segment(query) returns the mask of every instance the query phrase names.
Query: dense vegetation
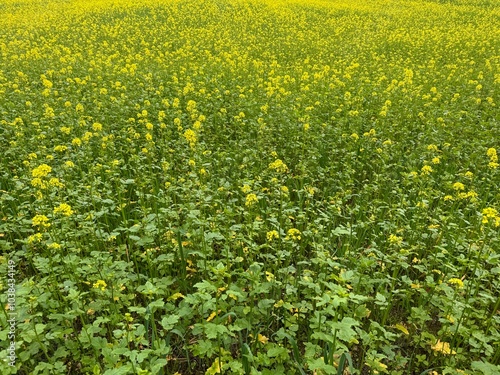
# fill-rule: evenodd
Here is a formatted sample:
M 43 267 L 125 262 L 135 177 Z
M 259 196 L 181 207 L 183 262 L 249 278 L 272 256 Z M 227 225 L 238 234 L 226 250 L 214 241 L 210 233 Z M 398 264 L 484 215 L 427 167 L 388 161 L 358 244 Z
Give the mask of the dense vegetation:
M 494 1 L 308 0 L 192 0 L 6 1 L 0 5 L 0 247 L 1 298 L 0 365 L 2 374 L 342 374 L 388 374 L 500 374 L 500 173 L 499 162 L 500 12 Z M 6 297 L 13 278 L 16 286 L 15 305 Z M 10 312 L 15 316 L 15 341 L 10 338 Z M 15 368 L 9 365 L 11 340 L 15 346 Z

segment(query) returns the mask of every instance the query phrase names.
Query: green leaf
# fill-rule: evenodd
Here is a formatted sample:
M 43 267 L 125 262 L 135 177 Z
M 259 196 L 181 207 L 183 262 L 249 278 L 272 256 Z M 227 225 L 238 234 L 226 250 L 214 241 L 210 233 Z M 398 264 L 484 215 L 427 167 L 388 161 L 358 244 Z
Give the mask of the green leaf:
M 471 369 L 480 371 L 485 375 L 500 375 L 500 366 L 496 366 L 487 362 L 475 361 L 474 360 L 471 364 Z
M 231 334 L 225 326 L 223 325 L 212 323 L 206 323 L 204 326 L 205 333 L 209 339 L 213 339 L 217 338 L 218 335 Z
M 179 320 L 179 316 L 175 315 L 169 315 L 171 316 L 164 317 L 161 322 L 162 327 L 166 330 L 168 331 L 173 329 L 178 322 Z

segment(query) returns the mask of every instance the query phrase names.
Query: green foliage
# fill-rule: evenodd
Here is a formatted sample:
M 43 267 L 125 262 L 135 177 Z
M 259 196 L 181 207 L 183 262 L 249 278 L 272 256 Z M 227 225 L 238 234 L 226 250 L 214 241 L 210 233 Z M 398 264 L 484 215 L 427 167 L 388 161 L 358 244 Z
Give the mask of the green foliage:
M 1 293 L 0 369 L 2 374 L 338 374 L 498 374 L 500 370 L 500 213 L 499 118 L 499 13 L 491 0 L 462 1 L 218 0 L 19 1 L 9 0 L 0 4 L 0 150 L 0 290 L 8 291 L 10 278 L 16 279 L 15 306 Z M 15 367 L 6 362 L 10 346 L 8 313 L 15 308 Z M 9 276 L 10 261 L 15 262 L 15 275 Z

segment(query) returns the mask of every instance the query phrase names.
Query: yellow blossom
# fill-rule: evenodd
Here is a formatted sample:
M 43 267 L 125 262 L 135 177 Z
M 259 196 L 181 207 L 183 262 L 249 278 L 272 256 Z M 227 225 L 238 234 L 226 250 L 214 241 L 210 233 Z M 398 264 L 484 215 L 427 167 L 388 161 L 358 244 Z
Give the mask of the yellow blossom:
M 49 185 L 51 186 L 60 188 L 64 187 L 64 183 L 63 185 L 58 178 L 51 178 L 49 181 Z
M 32 218 L 32 225 L 34 226 L 38 226 L 43 228 L 47 228 L 51 226 L 50 225 L 48 217 L 44 215 L 37 215 Z
M 259 201 L 256 195 L 252 193 L 246 196 L 245 204 L 246 206 L 250 206 Z
M 36 242 L 41 242 L 42 238 L 42 234 L 40 233 L 36 233 L 30 236 L 29 236 L 27 240 L 29 244 Z
M 287 171 L 288 169 L 288 168 L 284 162 L 280 159 L 278 159 L 273 162 L 269 164 L 269 168 L 272 169 L 276 170 L 278 172 L 283 173 Z
M 63 152 L 67 150 L 68 148 L 67 146 L 63 145 L 59 145 L 54 147 L 54 151 L 59 152 Z
M 93 284 L 93 288 L 98 289 L 100 288 L 103 292 L 106 289 L 107 285 L 107 283 L 103 280 L 96 280 L 98 281 Z
M 267 344 L 267 343 L 269 339 L 265 336 L 259 333 L 258 336 L 258 341 L 263 344 Z
M 195 132 L 191 129 L 187 129 L 184 133 L 183 135 L 184 137 L 189 143 L 192 148 L 194 147 L 197 141 L 197 136 Z
M 301 233 L 298 229 L 294 228 L 288 229 L 286 239 L 289 239 L 297 241 L 301 240 Z
M 421 171 L 423 175 L 427 175 L 431 173 L 433 171 L 432 167 L 428 165 L 424 165 L 421 169 Z
M 279 238 L 279 234 L 278 231 L 274 230 L 270 231 L 269 230 L 266 234 L 267 241 L 270 242 L 274 240 Z
M 52 168 L 46 164 L 43 164 L 32 170 L 32 176 L 36 178 L 41 178 L 47 176 L 52 170 Z
M 438 340 L 435 345 L 433 345 L 432 344 L 431 349 L 436 352 L 440 352 L 446 355 L 452 355 L 456 354 L 456 352 L 452 350 L 451 351 L 450 344 L 447 342 L 441 342 L 438 338 Z
M 392 233 L 389 237 L 389 243 L 399 245 L 402 243 L 403 239 L 402 237 L 397 236 L 393 234 Z
M 251 191 L 251 189 L 249 185 L 245 184 L 241 187 L 241 191 L 246 194 L 247 193 L 250 191 Z
M 55 207 L 53 211 L 55 215 L 59 213 L 65 216 L 71 216 L 74 212 L 71 207 L 71 206 L 65 203 L 61 203 L 58 207 Z
M 459 288 L 463 288 L 464 284 L 462 280 L 458 278 L 452 278 L 448 280 L 448 283 L 451 285 L 455 285 Z

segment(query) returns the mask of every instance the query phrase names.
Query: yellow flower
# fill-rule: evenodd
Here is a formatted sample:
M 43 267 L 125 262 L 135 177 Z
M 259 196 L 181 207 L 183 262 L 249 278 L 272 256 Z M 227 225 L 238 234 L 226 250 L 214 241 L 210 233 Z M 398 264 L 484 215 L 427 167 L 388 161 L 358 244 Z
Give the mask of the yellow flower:
M 482 223 L 485 224 L 489 223 L 490 221 L 495 224 L 496 227 L 500 226 L 500 216 L 498 215 L 498 211 L 493 208 L 489 207 L 482 210 Z
M 297 241 L 301 240 L 301 233 L 298 229 L 294 228 L 292 228 L 287 231 L 287 235 L 286 239 L 289 239 Z
M 430 174 L 433 170 L 431 166 L 425 165 L 421 168 L 421 170 L 422 174 L 426 175 Z
M 98 280 L 97 282 L 93 284 L 93 288 L 98 289 L 100 288 L 103 292 L 106 289 L 107 285 L 105 281 L 103 280 Z
M 71 128 L 67 127 L 62 127 L 61 126 L 60 131 L 63 133 L 67 135 L 69 135 L 71 131 Z
M 392 233 L 389 237 L 389 243 L 399 245 L 402 243 L 403 239 L 402 237 L 397 236 L 393 234 Z
M 456 354 L 456 352 L 452 350 L 451 351 L 450 344 L 447 342 L 441 342 L 438 338 L 438 340 L 435 345 L 433 345 L 432 344 L 431 349 L 436 352 L 440 352 L 446 355 L 452 355 Z
M 487 151 L 487 155 L 490 159 L 493 162 L 497 162 L 498 160 L 497 152 L 495 148 L 489 148 Z
M 48 107 L 46 107 L 45 110 L 45 117 L 48 118 L 53 118 L 55 117 L 55 113 L 53 109 L 54 108 Z
M 269 339 L 265 336 L 259 333 L 258 336 L 258 341 L 262 343 L 263 344 L 267 344 L 267 343 Z
M 266 235 L 267 241 L 270 242 L 274 240 L 279 238 L 279 234 L 278 231 L 274 230 L 267 232 Z
M 457 182 L 453 184 L 453 189 L 457 191 L 460 191 L 465 189 L 465 188 L 464 184 L 460 183 L 461 182 Z
M 247 193 L 250 191 L 251 191 L 251 189 L 249 185 L 246 184 L 241 187 L 241 191 L 246 194 Z
M 46 164 L 43 164 L 32 170 L 32 176 L 36 178 L 41 178 L 47 176 L 52 170 L 52 168 Z
M 259 201 L 256 195 L 252 193 L 250 195 L 249 193 L 246 197 L 245 205 L 248 206 L 250 206 Z
M 36 233 L 33 235 L 29 236 L 27 240 L 29 244 L 36 242 L 41 242 L 42 238 L 42 234 L 40 233 Z
M 191 129 L 187 129 L 184 133 L 183 135 L 184 137 L 189 143 L 192 148 L 194 147 L 197 141 L 197 137 L 195 132 Z
M 54 208 L 53 212 L 56 214 L 60 213 L 65 216 L 69 216 L 73 214 L 74 212 L 71 207 L 71 206 L 65 203 L 61 203 L 59 206 Z
M 37 215 L 32 218 L 32 224 L 33 226 L 46 227 L 44 228 L 50 227 L 49 218 L 44 215 Z
M 31 182 L 32 186 L 37 187 L 41 189 L 45 189 L 47 186 L 45 182 L 44 182 L 39 178 L 33 178 Z
M 431 144 L 427 146 L 427 150 L 436 152 L 438 151 L 438 147 L 434 144 Z
M 61 245 L 57 243 L 54 242 L 52 243 L 47 246 L 49 249 L 53 249 L 56 250 L 61 248 Z
M 278 172 L 283 173 L 287 171 L 288 169 L 288 168 L 284 162 L 280 159 L 278 159 L 273 162 L 269 164 L 269 168 L 272 169 L 276 170 Z
M 448 280 L 448 283 L 451 285 L 456 285 L 459 289 L 463 288 L 464 284 L 462 280 L 458 278 L 452 278 Z
M 67 150 L 68 149 L 67 146 L 63 145 L 59 145 L 54 147 L 54 151 L 59 152 L 63 152 Z
M 96 122 L 96 124 L 95 122 L 92 126 L 92 129 L 96 132 L 98 132 L 102 130 L 102 124 Z
M 52 186 L 60 188 L 64 187 L 64 183 L 63 185 L 58 178 L 51 178 L 49 181 L 49 185 Z
M 71 161 L 66 161 L 65 164 L 66 167 L 68 168 L 72 168 L 76 165 Z
M 432 163 L 435 164 L 440 164 L 440 159 L 439 157 L 435 157 L 432 159 Z

